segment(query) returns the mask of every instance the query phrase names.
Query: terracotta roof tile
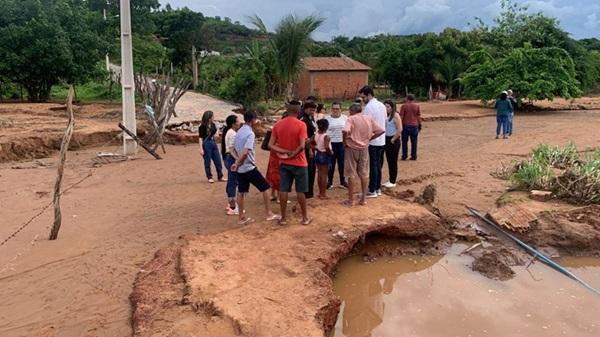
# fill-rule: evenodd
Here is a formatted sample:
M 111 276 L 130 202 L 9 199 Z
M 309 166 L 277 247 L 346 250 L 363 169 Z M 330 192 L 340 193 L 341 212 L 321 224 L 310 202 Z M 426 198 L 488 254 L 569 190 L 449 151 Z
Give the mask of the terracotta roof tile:
M 302 60 L 306 69 L 310 71 L 332 71 L 339 70 L 362 71 L 366 71 L 371 70 L 371 68 L 359 62 L 348 57 L 307 57 Z

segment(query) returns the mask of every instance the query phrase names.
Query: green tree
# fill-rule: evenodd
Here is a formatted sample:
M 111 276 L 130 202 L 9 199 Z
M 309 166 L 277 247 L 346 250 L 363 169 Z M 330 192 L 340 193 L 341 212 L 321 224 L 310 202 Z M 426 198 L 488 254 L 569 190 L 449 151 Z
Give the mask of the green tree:
M 220 97 L 242 104 L 245 108 L 250 109 L 255 108 L 256 103 L 263 99 L 265 94 L 266 83 L 264 75 L 265 69 L 264 65 L 258 60 L 250 58 L 236 58 L 233 64 L 234 69 L 233 74 L 229 77 L 220 85 L 219 92 Z
M 436 79 L 447 86 L 448 92 L 448 99 L 453 95 L 453 87 L 455 83 L 459 80 L 459 77 L 463 72 L 465 68 L 464 64 L 460 58 L 446 55 L 444 58 L 435 60 L 435 70 L 434 75 Z
M 307 54 L 311 41 L 311 35 L 325 20 L 316 16 L 311 16 L 301 19 L 294 15 L 288 15 L 281 20 L 276 27 L 274 34 L 270 34 L 262 20 L 257 15 L 250 18 L 252 23 L 264 34 L 269 36 L 269 44 L 276 57 L 276 69 L 278 74 L 278 78 L 286 85 L 286 96 L 289 100 L 292 95 L 292 89 L 293 83 L 300 74 L 302 67 L 302 57 Z
M 522 48 L 515 49 L 503 58 L 497 60 L 484 50 L 473 54 L 470 60 L 472 64 L 463 77 L 467 92 L 471 96 L 487 100 L 497 97 L 501 91 L 511 87 L 519 99 L 527 99 L 531 101 L 547 99 L 551 100 L 558 96 L 568 98 L 579 97 L 582 93 L 578 86 L 573 60 L 565 50 L 558 48 L 532 48 L 529 44 Z
M 22 85 L 27 91 L 29 100 L 38 102 L 48 100 L 51 87 L 62 81 L 72 84 L 83 83 L 99 72 L 97 65 L 108 46 L 103 36 L 98 34 L 103 21 L 99 13 L 91 12 L 82 1 L 57 0 L 3 0 L 0 4 L 0 63 L 0 72 L 13 82 Z

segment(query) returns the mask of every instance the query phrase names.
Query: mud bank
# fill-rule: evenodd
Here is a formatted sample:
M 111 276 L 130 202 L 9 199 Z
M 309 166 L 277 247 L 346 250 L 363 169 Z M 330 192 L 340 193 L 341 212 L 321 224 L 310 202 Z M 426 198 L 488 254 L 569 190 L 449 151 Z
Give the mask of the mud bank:
M 383 197 L 367 206 L 350 209 L 337 205 L 327 207 L 312 205 L 313 215 L 316 220 L 309 226 L 301 226 L 296 222 L 282 228 L 274 224 L 259 223 L 211 236 L 189 236 L 158 252 L 153 260 L 146 264 L 137 275 L 131 299 L 133 308 L 132 321 L 135 336 L 154 336 L 158 335 L 181 336 L 192 331 L 198 336 L 322 336 L 330 331 L 335 324 L 341 301 L 333 292 L 332 274 L 339 261 L 358 247 L 363 250 L 370 247 L 374 255 L 388 253 L 386 246 L 368 244 L 383 238 L 395 247 L 405 247 L 410 254 L 416 252 L 435 255 L 443 254 L 454 241 L 453 235 L 439 219 L 421 206 Z M 367 245 L 357 245 L 366 239 Z

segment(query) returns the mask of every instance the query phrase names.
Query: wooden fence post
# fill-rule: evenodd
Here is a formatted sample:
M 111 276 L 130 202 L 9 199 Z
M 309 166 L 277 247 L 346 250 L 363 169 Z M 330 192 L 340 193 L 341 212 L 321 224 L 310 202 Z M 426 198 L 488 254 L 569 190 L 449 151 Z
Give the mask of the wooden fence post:
M 57 176 L 54 188 L 54 195 L 53 199 L 54 211 L 54 222 L 50 233 L 49 240 L 56 240 L 61 226 L 62 216 L 60 206 L 60 192 L 64 170 L 64 166 L 66 159 L 66 155 L 73 132 L 74 127 L 73 104 L 74 89 L 72 85 L 69 88 L 67 103 L 68 123 L 61 145 L 57 172 Z

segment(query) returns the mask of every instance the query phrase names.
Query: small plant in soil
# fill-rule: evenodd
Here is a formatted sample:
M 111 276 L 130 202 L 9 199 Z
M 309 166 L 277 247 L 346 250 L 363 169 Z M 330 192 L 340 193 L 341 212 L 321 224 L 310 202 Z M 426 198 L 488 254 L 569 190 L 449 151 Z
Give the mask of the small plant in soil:
M 574 203 L 587 204 L 600 203 L 600 149 L 582 158 L 572 142 L 564 147 L 552 147 L 545 144 L 541 144 L 533 150 L 529 159 L 515 164 L 510 179 L 513 188 L 517 190 L 545 190 L 552 191 L 557 197 Z

